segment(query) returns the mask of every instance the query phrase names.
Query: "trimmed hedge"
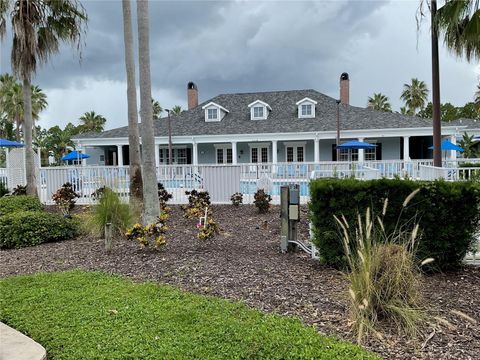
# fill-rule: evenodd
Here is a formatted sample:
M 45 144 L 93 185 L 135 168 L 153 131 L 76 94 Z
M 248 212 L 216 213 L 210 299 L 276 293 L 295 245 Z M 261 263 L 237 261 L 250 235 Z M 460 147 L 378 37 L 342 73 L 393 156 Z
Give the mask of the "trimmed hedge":
M 71 239 L 78 234 L 78 225 L 76 221 L 71 219 L 65 218 L 61 215 L 39 211 L 22 211 L 20 212 L 15 212 L 6 215 L 0 216 L 0 248 L 18 248 L 28 246 L 33 246 L 41 243 Z
M 0 216 L 8 215 L 20 211 L 42 211 L 43 207 L 39 199 L 36 197 L 24 195 L 18 196 L 5 196 L 0 198 Z
M 364 181 L 352 179 L 320 179 L 310 182 L 311 201 L 310 205 L 311 219 L 314 229 L 314 242 L 318 249 L 323 263 L 339 268 L 346 265 L 341 237 L 333 215 L 344 215 L 348 221 L 356 221 L 358 213 L 364 214 L 368 206 L 372 209 L 374 214 L 380 214 L 384 203 L 384 199 L 388 197 L 388 209 L 383 221 L 387 232 L 395 227 L 405 199 L 415 189 L 420 188 L 419 192 L 403 211 L 400 221 L 403 224 L 413 219 L 420 224 L 421 236 L 417 250 L 417 257 L 421 260 L 431 257 L 435 259 L 428 270 L 446 270 L 459 267 L 467 251 L 472 249 L 479 226 L 480 218 L 480 184 L 472 182 L 447 182 L 443 181 L 423 182 L 407 180 L 387 179 Z

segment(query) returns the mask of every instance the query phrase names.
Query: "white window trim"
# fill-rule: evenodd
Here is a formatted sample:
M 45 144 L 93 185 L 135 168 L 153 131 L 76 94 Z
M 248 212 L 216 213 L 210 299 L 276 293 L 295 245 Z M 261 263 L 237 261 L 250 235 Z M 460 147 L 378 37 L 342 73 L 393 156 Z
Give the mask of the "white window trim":
M 214 144 L 215 152 L 215 162 L 218 164 L 232 164 L 233 162 L 233 152 L 232 145 L 230 144 Z M 217 153 L 217 149 L 222 149 L 223 151 L 223 163 L 219 163 L 218 160 Z M 227 162 L 227 149 L 231 149 L 232 151 L 232 162 L 230 163 Z
M 265 163 L 270 163 L 271 159 L 270 158 L 270 143 L 249 143 L 248 145 L 250 149 L 249 148 L 250 158 L 250 163 L 253 163 L 252 158 L 252 149 L 255 148 L 257 149 L 257 153 L 258 159 L 262 160 L 261 159 L 261 155 L 262 157 L 261 150 L 263 148 L 267 148 L 267 162 Z M 263 164 L 264 163 L 260 161 L 256 162 L 259 164 Z
M 203 106 L 202 107 L 205 113 L 205 122 L 218 122 L 222 120 L 225 114 L 229 113 L 229 111 L 225 108 L 220 105 L 213 102 L 209 102 L 209 103 Z M 217 118 L 213 119 L 209 119 L 208 116 L 208 110 L 216 107 L 217 111 Z
M 268 118 L 269 111 L 273 110 L 272 109 L 269 104 L 266 103 L 260 100 L 256 100 L 248 105 L 250 109 L 251 113 L 251 120 L 264 120 Z M 263 107 L 263 116 L 261 117 L 255 117 L 254 114 L 254 108 L 259 106 Z
M 299 162 L 297 158 L 298 154 L 297 153 L 297 148 L 301 147 L 302 149 L 303 147 L 303 161 L 300 162 L 306 162 L 306 142 L 284 142 L 285 162 L 289 162 L 287 160 L 287 148 L 289 147 L 293 147 L 293 151 L 294 161 L 292 162 Z
M 298 114 L 298 118 L 315 118 L 315 112 L 317 101 L 313 100 L 309 98 L 304 98 L 296 103 L 297 107 Z M 303 115 L 302 112 L 302 105 L 311 105 L 312 107 L 312 111 L 311 115 Z

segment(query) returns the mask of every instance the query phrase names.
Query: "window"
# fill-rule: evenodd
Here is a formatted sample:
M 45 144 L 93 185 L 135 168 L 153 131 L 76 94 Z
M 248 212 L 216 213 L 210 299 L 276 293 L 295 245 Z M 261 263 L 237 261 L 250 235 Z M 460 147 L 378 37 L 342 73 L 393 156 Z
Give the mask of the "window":
M 340 149 L 340 161 L 358 161 L 358 149 Z
M 207 119 L 210 120 L 217 120 L 218 118 L 218 109 L 216 108 L 211 108 L 207 109 Z
M 298 142 L 294 143 L 290 142 L 286 142 L 285 145 L 286 157 L 285 155 L 286 162 L 304 162 L 305 160 L 305 142 Z
M 224 163 L 223 154 L 223 148 L 217 148 L 217 164 L 222 164 Z
M 202 105 L 202 110 L 204 110 L 205 121 L 209 122 L 221 121 L 229 112 L 228 110 L 219 104 L 213 102 L 209 102 L 209 103 L 203 106 Z
M 264 116 L 264 107 L 262 106 L 255 106 L 253 109 L 253 114 L 254 118 L 263 118 Z
M 365 161 L 374 161 L 376 160 L 376 156 L 377 150 L 376 148 L 368 148 L 370 149 L 365 149 L 364 152 Z
M 304 116 L 311 116 L 312 114 L 312 105 L 310 104 L 305 104 L 301 105 L 301 115 Z
M 231 147 L 224 146 L 220 145 L 221 146 L 216 146 L 216 160 L 217 164 L 232 164 L 233 162 L 233 152 Z
M 252 148 L 251 151 L 251 162 L 254 163 L 258 163 L 258 148 Z
M 179 164 L 187 164 L 187 149 L 185 148 L 180 148 L 176 149 L 174 149 L 174 160 L 175 158 L 175 150 L 176 150 L 176 163 Z

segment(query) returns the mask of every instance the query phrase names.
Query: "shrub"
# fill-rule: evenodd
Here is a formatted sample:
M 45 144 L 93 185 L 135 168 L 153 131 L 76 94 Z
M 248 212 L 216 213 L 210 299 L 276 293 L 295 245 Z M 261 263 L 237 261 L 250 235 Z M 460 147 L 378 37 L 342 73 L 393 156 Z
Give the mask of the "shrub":
M 389 211 L 383 219 L 387 234 L 397 226 L 400 212 L 404 215 L 400 221 L 407 222 L 414 218 L 418 222 L 422 233 L 416 253 L 419 259 L 432 258 L 436 260 L 425 270 L 445 270 L 458 267 L 466 254 L 473 246 L 480 219 L 480 184 L 471 182 L 446 182 L 442 181 L 424 182 L 405 180 L 390 180 L 386 179 L 363 181 L 348 179 L 320 179 L 310 182 L 311 203 L 310 204 L 311 220 L 314 230 L 314 242 L 318 249 L 322 262 L 337 267 L 345 267 L 346 260 L 341 241 L 337 234 L 336 224 L 333 215 L 355 218 L 358 213 L 369 207 L 377 214 L 381 212 L 385 198 L 389 199 Z M 403 201 L 414 189 L 420 189 L 412 202 L 403 208 Z
M 18 248 L 28 246 L 32 246 L 43 243 L 48 242 L 66 240 L 75 237 L 78 233 L 78 223 L 74 220 L 65 218 L 58 214 L 36 211 L 23 211 L 0 216 L 0 248 Z
M 71 211 L 75 205 L 76 199 L 81 196 L 75 192 L 71 183 L 67 182 L 52 195 L 52 200 L 56 203 L 58 207 L 64 215 L 69 215 Z
M 258 208 L 260 214 L 261 213 L 265 213 L 269 211 L 270 207 L 270 203 L 272 199 L 270 195 L 266 193 L 264 189 L 259 189 L 254 195 L 254 203 L 257 208 Z
M 167 191 L 161 183 L 158 183 L 158 194 L 160 205 L 160 209 L 162 210 L 166 208 L 166 205 L 169 200 L 172 199 L 173 195 Z
M 23 195 L 19 196 L 7 196 L 0 198 L 0 217 L 6 215 L 16 212 L 23 211 L 42 211 L 43 209 L 42 205 L 38 198 L 32 196 Z
M 188 218 L 192 218 L 197 217 L 204 215 L 205 209 L 211 204 L 210 199 L 209 193 L 207 191 L 202 191 L 192 190 L 184 192 L 188 197 L 189 204 L 185 206 L 181 206 L 185 213 L 184 216 Z
M 121 234 L 123 235 L 128 227 L 134 222 L 134 213 L 128 204 L 123 203 L 118 195 L 109 188 L 105 188 L 103 191 L 98 203 L 91 208 L 89 216 L 86 223 L 87 228 L 95 235 L 102 237 L 104 236 L 104 231 L 106 223 L 111 223 L 113 233 L 117 235 Z
M 243 203 L 243 194 L 239 192 L 235 192 L 231 197 L 232 205 L 237 206 L 238 206 Z
M 100 199 L 103 195 L 105 191 L 106 187 L 107 186 L 102 186 L 94 191 L 91 196 L 95 201 L 99 201 Z
M 2 182 L 0 182 L 0 197 L 2 197 L 8 194 L 9 192 L 8 188 L 7 188 L 6 184 L 5 184 Z
M 344 217 L 334 217 L 340 228 L 340 235 L 349 269 L 347 276 L 350 284 L 349 288 L 350 300 L 350 314 L 353 326 L 359 343 L 371 331 L 378 335 L 378 326 L 381 321 L 392 322 L 411 336 L 416 335 L 420 321 L 425 317 L 420 308 L 420 296 L 418 284 L 418 273 L 414 254 L 418 231 L 418 224 L 411 223 L 409 227 L 402 227 L 394 228 L 391 233 L 387 233 L 383 224 L 383 219 L 386 215 L 388 199 L 385 200 L 381 215 L 370 214 L 370 208 L 367 208 L 364 219 L 359 213 L 354 221 L 349 221 Z
M 13 189 L 12 194 L 14 196 L 18 196 L 27 195 L 27 186 L 18 185 Z
M 157 219 L 155 223 L 144 226 L 140 225 L 142 224 L 137 223 L 127 230 L 126 234 L 127 240 L 135 240 L 139 242 L 142 246 L 147 247 L 152 245 L 152 238 L 153 240 L 153 245 L 157 250 L 166 244 L 166 239 L 165 235 L 168 229 L 166 222 L 169 216 L 165 213 L 162 213 Z

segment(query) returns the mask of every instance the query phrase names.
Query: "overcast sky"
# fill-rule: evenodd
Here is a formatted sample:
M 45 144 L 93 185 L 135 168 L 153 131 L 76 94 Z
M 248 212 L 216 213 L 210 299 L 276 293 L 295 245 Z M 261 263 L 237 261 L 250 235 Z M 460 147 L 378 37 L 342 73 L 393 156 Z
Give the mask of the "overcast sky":
M 399 98 L 403 84 L 413 77 L 426 81 L 430 89 L 431 77 L 429 22 L 425 21 L 420 33 L 417 33 L 415 17 L 419 1 L 394 0 L 390 1 L 263 1 L 151 1 L 150 14 L 152 90 L 154 98 L 165 108 L 178 104 L 186 108 L 186 83 L 191 80 L 198 85 L 201 102 L 221 93 L 303 89 L 312 88 L 338 99 L 339 76 L 343 71 L 350 74 L 350 100 L 353 105 L 366 106 L 367 98 L 377 91 L 388 95 L 395 111 L 402 105 Z M 121 2 L 114 0 L 84 0 L 83 3 L 89 16 L 89 22 L 81 64 L 71 47 L 63 47 L 50 63 L 40 69 L 34 81 L 47 93 L 49 106 L 41 115 L 40 125 L 46 127 L 74 122 L 86 111 L 94 110 L 107 118 L 107 129 L 127 125 L 126 89 L 124 61 L 122 11 Z M 480 65 L 457 59 L 442 47 L 440 63 L 441 71 L 441 100 L 458 105 L 471 101 L 480 75 Z M 10 71 L 10 36 L 0 48 L 0 73 Z

